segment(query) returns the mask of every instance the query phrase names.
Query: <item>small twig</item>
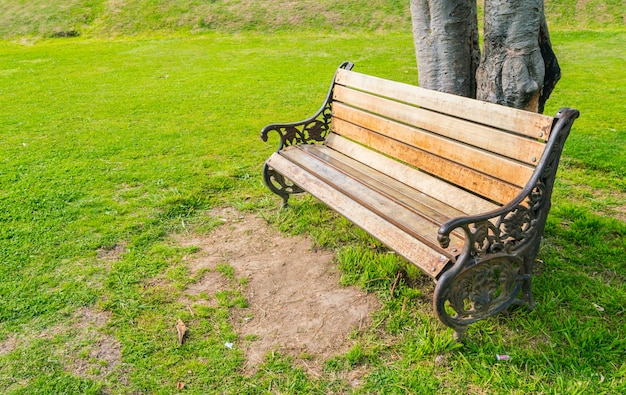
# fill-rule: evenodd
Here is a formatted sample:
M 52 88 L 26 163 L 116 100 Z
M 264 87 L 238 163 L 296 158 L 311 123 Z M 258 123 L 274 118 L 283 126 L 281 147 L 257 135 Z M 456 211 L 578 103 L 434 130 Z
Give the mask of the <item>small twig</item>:
M 317 338 L 317 336 L 319 333 L 323 328 L 325 324 L 326 316 L 322 316 L 322 322 L 318 329 L 314 332 L 313 339 Z
M 394 292 L 397 285 L 402 274 L 402 270 L 399 270 L 393 283 L 390 292 L 392 298 L 394 296 Z

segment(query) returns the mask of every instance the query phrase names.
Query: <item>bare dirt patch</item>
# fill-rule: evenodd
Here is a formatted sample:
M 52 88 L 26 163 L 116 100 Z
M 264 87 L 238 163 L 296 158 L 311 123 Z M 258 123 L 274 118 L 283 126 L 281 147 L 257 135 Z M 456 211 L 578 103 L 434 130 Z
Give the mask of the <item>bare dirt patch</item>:
M 598 189 L 588 188 L 595 198 L 599 200 L 610 198 L 613 202 L 626 202 L 626 193 L 615 191 L 608 191 Z M 623 204 L 609 205 L 604 209 L 597 212 L 600 215 L 613 217 L 621 221 L 626 222 L 626 204 L 622 203 Z
M 191 236 L 179 241 L 184 245 L 198 247 L 200 251 L 188 260 L 191 273 L 197 273 L 203 269 L 208 271 L 201 279 L 185 291 L 190 298 L 201 293 L 211 295 L 242 283 L 240 279 L 245 279 L 240 287 L 248 303 L 248 308 L 235 310 L 233 320 L 242 341 L 235 346 L 242 348 L 247 358 L 247 369 L 252 372 L 261 363 L 267 353 L 275 351 L 292 356 L 295 362 L 312 374 L 320 374 L 322 362 L 333 356 L 346 352 L 354 343 L 351 334 L 369 326 L 371 313 L 379 308 L 379 302 L 376 297 L 353 287 L 344 287 L 339 284 L 340 274 L 333 266 L 334 253 L 327 251 L 313 250 L 311 240 L 303 237 L 289 237 L 269 227 L 265 220 L 250 214 L 244 215 L 232 209 L 220 209 L 209 214 L 221 218 L 224 223 L 207 236 Z M 235 281 L 217 270 L 225 265 L 233 268 Z
M 626 222 L 626 204 L 620 206 L 618 206 L 614 209 L 616 213 L 616 218 L 624 222 Z
M 14 352 L 17 348 L 18 344 L 18 340 L 14 335 L 10 335 L 6 340 L 0 341 L 0 356 Z
M 11 335 L 6 339 L 0 342 L 0 355 L 12 353 L 21 348 L 27 348 L 36 338 L 50 343 L 48 352 L 62 361 L 66 371 L 78 377 L 86 377 L 99 380 L 105 379 L 108 375 L 115 371 L 121 363 L 121 345 L 115 337 L 105 333 L 104 329 L 112 314 L 89 307 L 84 307 L 77 310 L 67 317 L 64 321 L 40 331 L 29 331 L 19 335 Z
M 67 369 L 78 377 L 88 377 L 96 379 L 103 379 L 121 363 L 121 344 L 113 336 L 105 334 L 102 330 L 110 318 L 110 313 L 95 310 L 88 308 L 81 308 L 71 317 L 69 330 L 75 338 L 71 344 L 66 344 L 69 354 L 65 356 L 67 360 Z
M 97 258 L 103 261 L 107 262 L 111 262 L 116 261 L 120 258 L 122 254 L 126 252 L 126 248 L 124 244 L 116 244 L 111 248 L 107 249 L 103 248 L 98 249 L 97 254 Z

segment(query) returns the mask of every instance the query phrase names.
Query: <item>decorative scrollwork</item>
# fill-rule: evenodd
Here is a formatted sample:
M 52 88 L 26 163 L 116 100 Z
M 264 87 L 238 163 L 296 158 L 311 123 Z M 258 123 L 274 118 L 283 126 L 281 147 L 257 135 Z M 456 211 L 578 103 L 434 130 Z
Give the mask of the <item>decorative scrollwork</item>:
M 315 115 L 305 120 L 297 122 L 284 124 L 271 124 L 262 129 L 261 134 L 261 139 L 266 142 L 270 132 L 277 132 L 280 137 L 280 144 L 277 151 L 291 145 L 323 143 L 331 129 L 332 110 L 331 106 L 333 95 L 335 78 L 329 89 L 325 102 Z M 354 64 L 350 62 L 343 62 L 338 69 L 352 70 Z
M 287 146 L 294 145 L 320 143 L 325 140 L 330 130 L 331 118 L 331 105 L 328 101 L 314 118 L 299 123 L 285 124 L 277 124 L 269 125 L 262 130 L 261 137 L 264 141 L 267 141 L 269 132 L 276 132 L 279 134 L 281 141 L 279 148 L 280 150 Z
M 286 178 L 281 174 L 275 171 L 269 166 L 265 165 L 263 172 L 264 181 L 267 187 L 274 193 L 278 195 L 282 198 L 283 202 L 283 206 L 286 206 L 287 202 L 289 198 L 290 194 L 301 193 L 305 191 L 290 180 Z
M 325 101 L 319 110 L 311 117 L 305 120 L 293 123 L 279 124 L 270 124 L 262 129 L 260 136 L 263 141 L 267 142 L 269 133 L 276 132 L 280 138 L 280 142 L 277 152 L 288 146 L 307 144 L 319 144 L 324 142 L 331 130 L 332 109 L 331 106 L 334 88 L 335 79 L 334 77 L 330 87 Z M 280 196 L 283 200 L 283 207 L 286 206 L 290 194 L 300 193 L 305 191 L 292 182 L 265 164 L 263 172 L 265 183 L 271 191 Z M 343 62 L 339 67 L 339 69 L 351 70 L 354 65 L 350 62 Z
M 461 336 L 464 327 L 476 321 L 484 319 L 497 313 L 514 303 L 523 303 L 517 296 L 522 288 L 527 277 L 524 273 L 525 269 L 523 259 L 515 256 L 496 256 L 480 262 L 464 270 L 453 278 L 447 285 L 440 296 L 438 313 L 443 322 L 457 331 L 457 335 Z
M 518 253 L 529 243 L 533 243 L 541 234 L 545 215 L 550 206 L 544 204 L 546 192 L 545 184 L 540 181 L 535 186 L 524 201 L 497 217 L 468 224 L 466 231 L 472 246 L 473 255 L 480 256 L 487 254 L 505 253 L 510 254 Z
M 462 230 L 466 237 L 465 247 L 450 269 L 444 272 L 438 280 L 434 300 L 435 309 L 442 322 L 454 329 L 458 338 L 462 337 L 466 325 L 495 314 L 513 304 L 524 304 L 532 308 L 534 304 L 531 289 L 531 278 L 535 258 L 539 247 L 550 205 L 551 194 L 562 149 L 573 122 L 578 116 L 578 110 L 564 109 L 558 113 L 545 151 L 530 181 L 524 189 L 513 201 L 497 210 L 481 215 L 450 220 L 440 228 L 438 237 L 441 247 L 448 248 L 451 234 L 456 229 Z
M 494 216 L 486 216 L 473 222 L 468 221 L 459 225 L 466 233 L 466 247 L 454 268 L 442 276 L 435 299 L 436 311 L 443 323 L 455 329 L 456 335 L 460 340 L 467 325 L 498 313 L 512 304 L 524 304 L 533 307 L 530 285 L 533 264 L 543 231 L 546 216 L 549 209 L 549 191 L 542 176 L 518 204 L 511 205 L 507 210 Z M 446 234 L 440 234 L 440 240 L 445 242 Z

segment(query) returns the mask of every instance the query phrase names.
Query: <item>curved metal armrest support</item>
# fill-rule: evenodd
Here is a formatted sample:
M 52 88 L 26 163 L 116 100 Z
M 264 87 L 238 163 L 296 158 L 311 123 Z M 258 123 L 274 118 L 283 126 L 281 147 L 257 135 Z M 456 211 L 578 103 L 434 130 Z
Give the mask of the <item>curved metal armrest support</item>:
M 301 121 L 290 123 L 277 123 L 268 125 L 261 130 L 260 136 L 263 141 L 267 142 L 269 132 L 277 132 L 280 137 L 280 142 L 277 151 L 281 150 L 286 146 L 304 144 L 319 143 L 324 141 L 330 130 L 331 116 L 331 105 L 335 78 L 333 78 L 333 82 L 330 87 L 325 102 L 321 107 L 313 116 Z M 351 70 L 354 65 L 350 62 L 343 62 L 339 67 L 339 69 Z
M 467 325 L 498 313 L 513 304 L 525 304 L 532 308 L 534 304 L 531 289 L 531 278 L 534 262 L 550 207 L 551 194 L 562 149 L 573 122 L 580 115 L 576 109 L 562 109 L 555 118 L 555 123 L 540 162 L 527 185 L 516 198 L 499 209 L 480 215 L 450 219 L 439 228 L 438 241 L 444 249 L 449 245 L 451 232 L 460 228 L 466 236 L 463 250 L 448 270 L 442 273 L 437 282 L 433 303 L 436 314 L 444 324 L 454 329 L 457 339 L 461 339 Z
M 550 206 L 550 199 L 556 173 L 563 146 L 574 121 L 580 115 L 576 109 L 564 108 L 557 113 L 552 131 L 540 161 L 527 185 L 512 201 L 496 210 L 480 215 L 454 218 L 443 224 L 438 231 L 438 241 L 442 247 L 447 248 L 450 241 L 449 235 L 455 229 L 462 228 L 468 237 L 477 232 L 481 228 L 488 228 L 496 232 L 501 244 L 518 244 L 525 238 L 534 236 L 536 230 L 542 231 Z M 491 251 L 498 246 L 490 246 Z M 470 227 L 478 230 L 473 232 Z

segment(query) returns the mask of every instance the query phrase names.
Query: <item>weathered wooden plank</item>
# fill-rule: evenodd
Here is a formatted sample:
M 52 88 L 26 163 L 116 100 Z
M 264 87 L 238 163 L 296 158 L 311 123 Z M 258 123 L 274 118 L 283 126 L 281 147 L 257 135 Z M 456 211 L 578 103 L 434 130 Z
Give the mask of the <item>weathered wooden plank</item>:
M 372 113 L 380 115 L 469 145 L 531 165 L 536 167 L 545 147 L 545 143 L 540 141 L 483 125 L 428 110 L 341 86 L 336 86 L 334 90 L 334 98 L 333 109 L 336 116 L 354 123 L 353 118 L 349 118 L 345 114 L 348 109 L 345 105 L 360 108 Z M 358 112 L 353 114 L 358 117 Z
M 499 206 L 483 198 L 458 188 L 458 187 L 416 169 L 410 168 L 406 165 L 388 157 L 371 150 L 333 133 L 329 135 L 326 141 L 327 146 L 372 168 L 377 169 L 390 177 L 434 198 L 468 215 L 487 212 L 497 209 Z
M 447 250 L 441 248 L 437 239 L 437 234 L 440 224 L 434 224 L 428 220 L 394 201 L 388 197 L 379 193 L 368 185 L 332 167 L 298 147 L 298 145 L 281 151 L 281 155 L 311 174 L 320 179 L 335 189 L 371 210 L 427 245 L 441 254 L 446 255 L 450 258 L 454 256 L 453 250 L 460 250 L 462 246 L 462 239 L 455 237 L 450 246 Z
M 521 188 L 504 182 L 499 179 L 449 160 L 418 149 L 413 146 L 386 137 L 359 126 L 354 125 L 338 119 L 334 119 L 334 130 L 341 130 L 341 135 L 360 142 L 380 152 L 394 157 L 431 174 L 444 179 L 487 198 L 503 204 L 510 201 L 520 192 Z
M 344 173 L 366 184 L 371 188 L 393 200 L 399 204 L 403 205 L 438 226 L 450 219 L 466 215 L 462 211 L 443 203 L 394 179 L 379 171 L 354 160 L 327 146 L 319 145 L 303 145 L 299 147 L 322 161 Z
M 333 132 L 342 135 L 345 127 L 353 129 L 345 132 L 350 134 L 351 138 L 358 140 L 358 134 L 353 132 L 355 126 L 365 128 L 378 134 L 410 145 L 418 149 L 489 175 L 519 187 L 524 187 L 534 171 L 533 167 L 516 161 L 451 140 L 384 118 L 353 108 L 342 105 L 333 106 Z M 339 119 L 347 122 L 338 122 Z
M 544 115 L 516 109 L 426 89 L 411 85 L 384 79 L 346 70 L 339 70 L 335 80 L 337 84 L 351 87 L 422 107 L 438 112 L 452 115 L 460 118 L 525 135 L 534 138 L 545 140 L 549 137 L 553 120 L 552 118 Z
M 345 195 L 279 154 L 275 153 L 266 162 L 269 166 L 299 185 L 306 185 L 307 191 L 348 219 L 385 244 L 412 263 L 419 267 L 432 278 L 436 278 L 449 261 L 449 257 L 439 253 L 427 245 L 414 238 L 407 233 L 370 210 L 354 201 L 351 197 Z

